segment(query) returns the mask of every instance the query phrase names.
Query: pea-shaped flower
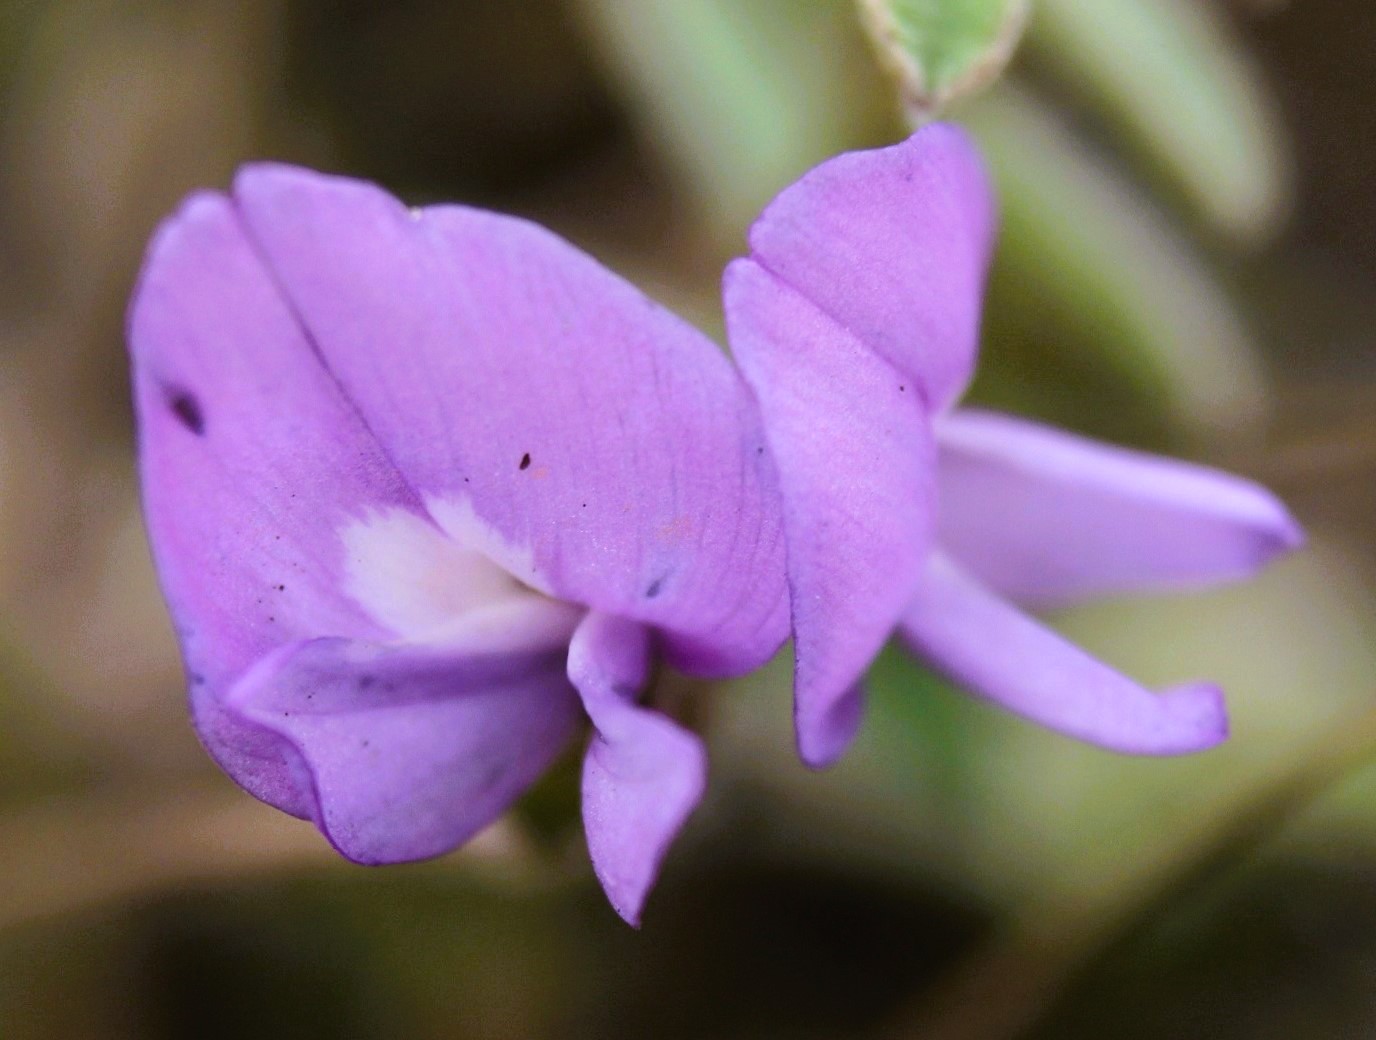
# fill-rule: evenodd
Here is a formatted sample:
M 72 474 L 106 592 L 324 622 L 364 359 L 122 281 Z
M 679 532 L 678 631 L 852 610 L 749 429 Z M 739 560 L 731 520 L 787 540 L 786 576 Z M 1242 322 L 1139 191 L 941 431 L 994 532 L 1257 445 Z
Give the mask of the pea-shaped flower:
M 229 196 L 196 194 L 156 234 L 131 308 L 130 327 L 144 500 L 152 547 L 186 660 L 195 725 L 209 752 L 241 786 L 272 805 L 314 822 L 346 857 L 366 864 L 421 859 L 455 848 L 505 809 L 592 720 L 583 773 L 583 812 L 591 858 L 614 907 L 634 923 L 666 847 L 703 791 L 705 758 L 698 738 L 640 702 L 654 658 L 695 676 L 726 676 L 754 669 L 778 648 L 787 631 L 782 535 L 773 472 L 750 394 L 714 344 L 562 240 L 524 221 L 451 205 L 412 211 L 369 184 L 269 164 L 244 169 Z
M 1054 729 L 1122 752 L 1180 754 L 1208 747 L 1227 735 L 1222 695 L 1212 684 L 1190 684 L 1154 695 L 1067 642 L 1013 605 L 1062 605 L 1103 594 L 1190 588 L 1245 577 L 1302 540 L 1297 526 L 1274 496 L 1249 481 L 1205 468 L 1106 446 L 1012 417 L 954 408 L 975 367 L 982 294 L 995 225 L 991 193 L 975 148 L 958 129 L 938 123 L 893 147 L 837 156 L 782 192 L 750 230 L 750 255 L 729 265 L 725 279 L 726 316 L 732 349 L 761 406 L 781 481 L 796 654 L 795 717 L 800 753 L 809 764 L 826 765 L 842 753 L 861 719 L 861 678 L 878 650 L 894 631 L 929 664 L 972 692 Z

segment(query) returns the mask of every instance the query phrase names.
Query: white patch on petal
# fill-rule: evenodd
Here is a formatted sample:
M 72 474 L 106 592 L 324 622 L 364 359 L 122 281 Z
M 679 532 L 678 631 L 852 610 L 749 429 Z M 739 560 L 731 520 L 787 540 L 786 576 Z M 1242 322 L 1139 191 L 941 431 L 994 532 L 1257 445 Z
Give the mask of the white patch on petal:
M 429 502 L 435 523 L 400 507 L 376 512 L 341 529 L 344 550 L 346 591 L 378 622 L 403 639 L 476 652 L 499 652 L 553 647 L 567 642 L 584 610 L 549 597 L 531 586 L 548 587 L 535 571 L 531 552 L 511 546 L 475 515 L 468 503 Z
M 547 580 L 538 572 L 532 548 L 511 545 L 496 530 L 479 518 L 468 500 L 463 498 L 443 499 L 431 497 L 425 500 L 426 508 L 442 530 L 457 543 L 468 546 L 485 556 L 522 584 L 554 599 L 554 594 Z

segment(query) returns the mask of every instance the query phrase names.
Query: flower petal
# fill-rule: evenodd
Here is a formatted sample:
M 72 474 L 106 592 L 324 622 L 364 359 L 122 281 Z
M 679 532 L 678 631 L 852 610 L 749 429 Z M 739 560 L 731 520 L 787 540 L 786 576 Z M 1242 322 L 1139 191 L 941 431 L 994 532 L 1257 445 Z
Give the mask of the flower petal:
M 252 248 L 228 199 L 202 194 L 191 199 L 161 228 L 149 251 L 130 313 L 129 328 L 145 512 L 152 548 L 187 660 L 193 707 L 201 737 L 226 770 L 255 795 L 298 815 L 308 812 L 306 796 L 278 738 L 226 716 L 218 702 L 229 683 L 266 652 L 289 641 L 321 633 L 372 639 L 385 634 L 343 592 L 343 547 L 336 532 L 370 507 L 419 508 L 418 502 L 327 374 Z
M 1272 493 L 1250 481 L 1212 469 L 1098 443 L 1031 422 L 988 412 L 961 410 L 942 417 L 938 424 L 941 508 L 939 537 L 945 549 L 975 576 L 1017 602 L 1054 606 L 1104 594 L 1192 588 L 1248 577 L 1280 553 L 1296 548 L 1303 539 L 1298 525 Z
M 1073 737 L 1122 753 L 1150 755 L 1184 754 L 1212 747 L 1227 737 L 1227 722 L 1221 691 L 1211 684 L 1189 684 L 1155 695 L 1100 662 L 978 584 L 942 555 L 934 553 L 918 594 L 901 622 L 900 633 L 906 644 L 934 668 L 973 693 L 1031 721 Z
M 562 670 L 561 654 L 461 656 L 425 647 L 380 645 L 341 639 L 316 639 L 289 645 L 264 658 L 231 690 L 227 705 L 249 723 L 270 730 L 289 743 L 310 780 L 314 801 L 312 817 L 334 846 L 349 859 L 368 865 L 431 858 L 455 848 L 492 821 L 550 765 L 576 731 L 581 716 L 578 701 Z
M 976 356 L 983 287 L 993 236 L 993 200 L 985 171 L 973 143 L 954 125 L 931 124 L 896 146 L 846 154 L 823 163 L 786 189 L 767 207 L 749 233 L 752 258 L 884 358 L 918 390 L 934 413 L 957 399 L 971 377 Z
M 748 670 L 770 656 L 785 636 L 782 543 L 771 471 L 749 398 L 730 364 L 706 338 L 555 235 L 521 220 L 455 206 L 410 211 L 372 185 L 282 167 L 258 166 L 240 173 L 234 195 L 254 235 L 331 371 L 438 520 L 450 509 L 468 509 L 525 556 L 500 563 L 544 592 L 660 628 L 667 657 L 687 671 L 710 674 Z
M 854 734 L 861 717 L 859 682 L 909 601 L 932 536 L 936 468 L 930 423 L 922 399 L 908 380 L 816 306 L 751 260 L 736 260 L 726 270 L 724 290 L 729 334 L 740 368 L 760 400 L 783 495 L 796 662 L 795 719 L 800 755 L 810 765 L 822 767 L 838 758 Z
M 648 676 L 649 634 L 642 625 L 591 612 L 571 640 L 568 672 L 596 729 L 585 758 L 582 788 L 584 822 L 592 863 L 612 905 L 629 924 L 638 925 L 642 906 L 670 843 L 702 796 L 706 780 L 706 755 L 700 739 L 659 714 L 637 706 L 636 700 Z

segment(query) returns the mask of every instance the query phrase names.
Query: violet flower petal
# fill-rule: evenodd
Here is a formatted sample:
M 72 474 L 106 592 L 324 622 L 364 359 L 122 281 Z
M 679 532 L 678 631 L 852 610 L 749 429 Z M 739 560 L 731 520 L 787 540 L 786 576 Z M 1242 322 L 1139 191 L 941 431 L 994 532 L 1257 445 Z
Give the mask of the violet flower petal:
M 1106 666 L 988 590 L 940 554 L 933 554 L 918 592 L 900 625 L 900 637 L 918 656 L 968 691 L 1022 717 L 1067 735 L 1122 753 L 1149 755 L 1182 754 L 1206 749 L 1227 738 L 1227 721 L 1221 690 L 1209 684 L 1189 684 L 1154 694 Z
M 538 578 L 501 559 L 513 573 L 555 597 L 654 626 L 668 661 L 694 674 L 738 673 L 766 661 L 787 635 L 783 552 L 772 473 L 749 396 L 728 361 L 704 336 L 558 237 L 526 221 L 456 206 L 410 211 L 374 185 L 284 167 L 249 167 L 236 179 L 235 198 L 248 226 L 335 378 L 443 527 L 443 514 L 461 501 L 509 544 L 526 548 Z
M 970 379 L 976 358 L 983 286 L 994 232 L 993 201 L 983 164 L 972 141 L 954 125 L 932 124 L 892 147 L 844 154 L 821 164 L 775 197 L 748 234 L 752 258 L 892 365 L 936 413 L 958 398 Z
M 859 683 L 911 596 L 934 531 L 935 458 L 928 415 L 914 384 L 810 302 L 750 259 L 729 264 L 723 281 L 729 335 L 741 370 L 755 391 L 766 419 L 783 498 L 795 650 L 795 723 L 800 756 L 817 768 L 836 760 L 852 738 L 862 716 Z
M 1279 554 L 1297 548 L 1304 538 L 1297 524 L 1273 494 L 1251 481 L 1206 467 L 1103 444 L 1031 422 L 989 412 L 961 410 L 942 417 L 938 425 L 941 507 L 938 538 L 946 551 L 983 582 L 1020 603 L 1053 607 L 1104 594 L 1189 589 L 1250 577 Z
M 298 816 L 311 815 L 310 798 L 281 739 L 224 712 L 220 699 L 232 680 L 267 652 L 286 642 L 325 632 L 364 639 L 386 636 L 345 592 L 335 530 L 371 507 L 419 508 L 419 504 L 325 372 L 245 237 L 232 206 L 220 196 L 195 195 L 162 227 L 151 246 L 130 312 L 129 326 L 145 516 L 160 576 L 184 649 L 197 728 L 211 753 L 240 784 L 258 797 Z
M 575 633 L 569 649 L 568 673 L 596 730 L 585 757 L 582 785 L 584 823 L 591 860 L 611 904 L 629 924 L 638 925 L 643 904 L 669 845 L 701 797 L 706 784 L 706 755 L 701 740 L 660 714 L 637 706 L 636 700 L 647 678 L 649 662 L 649 633 L 642 625 L 591 612 Z
M 315 822 L 343 856 L 363 864 L 379 864 L 430 858 L 455 848 L 492 821 L 549 766 L 577 730 L 581 717 L 578 700 L 563 671 L 562 653 L 462 656 L 429 647 L 382 645 L 326 637 L 288 645 L 265 657 L 237 683 L 227 698 L 229 710 L 288 741 L 316 796 Z

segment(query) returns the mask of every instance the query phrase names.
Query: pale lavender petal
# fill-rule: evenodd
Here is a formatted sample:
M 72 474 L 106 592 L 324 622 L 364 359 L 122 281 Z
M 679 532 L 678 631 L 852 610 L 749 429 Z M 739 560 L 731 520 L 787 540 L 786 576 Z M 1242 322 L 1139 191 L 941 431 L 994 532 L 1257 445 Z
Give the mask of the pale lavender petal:
M 912 382 L 811 303 L 751 260 L 736 260 L 727 269 L 724 288 L 728 330 L 739 365 L 758 398 L 765 419 L 783 497 L 795 649 L 795 720 L 800 754 L 809 765 L 822 766 L 836 760 L 851 739 L 860 721 L 859 682 L 909 600 L 930 543 L 934 524 L 935 460 L 928 413 Z
M 945 550 L 982 581 L 1018 602 L 1051 606 L 1105 594 L 1197 588 L 1248 577 L 1279 554 L 1296 548 L 1302 541 L 1301 529 L 1274 495 L 1251 481 L 1209 468 L 1098 443 L 1041 425 L 995 413 L 961 410 L 942 417 L 937 426 L 940 466 L 940 540 Z
M 706 675 L 747 670 L 769 657 L 787 634 L 781 536 L 772 470 L 748 395 L 731 366 L 710 341 L 569 244 L 525 221 L 455 206 L 411 211 L 374 186 L 282 167 L 248 168 L 236 181 L 235 197 L 255 238 L 335 377 L 436 516 L 461 504 L 524 554 L 505 562 L 542 591 L 659 628 L 666 657 L 683 669 Z
M 585 758 L 582 787 L 583 815 L 589 850 L 595 870 L 612 905 L 629 924 L 638 925 L 643 904 L 670 843 L 700 799 L 706 783 L 706 756 L 700 740 L 662 715 L 636 705 L 649 671 L 649 634 L 643 625 L 591 612 L 572 638 L 567 670 L 596 729 Z
M 562 670 L 562 654 L 461 656 L 425 647 L 380 645 L 340 639 L 317 639 L 289 645 L 264 658 L 229 693 L 228 707 L 250 723 L 272 731 L 292 747 L 309 778 L 314 801 L 312 817 L 334 846 L 349 859 L 368 865 L 431 858 L 455 848 L 492 821 L 551 764 L 577 730 L 581 716 L 577 698 Z
M 993 204 L 990 186 L 975 146 L 962 131 L 952 125 L 932 124 L 892 147 L 845 154 L 825 162 L 783 191 L 765 210 L 749 233 L 752 258 L 827 314 L 901 373 L 934 413 L 956 400 L 968 382 L 975 363 L 984 281 L 992 244 Z
M 331 380 L 245 237 L 231 204 L 220 196 L 194 196 L 160 230 L 151 246 L 130 312 L 129 327 L 145 513 L 153 552 L 185 653 L 198 729 L 209 750 L 235 779 L 259 797 L 299 816 L 308 812 L 307 798 L 288 752 L 277 737 L 225 714 L 218 700 L 230 682 L 266 652 L 292 640 L 323 634 L 369 638 L 386 635 L 343 592 L 340 527 L 369 508 L 415 509 L 418 503 Z
M 1222 693 L 1216 686 L 1201 683 L 1178 686 L 1155 695 L 1078 648 L 971 579 L 940 554 L 933 554 L 917 595 L 901 623 L 900 634 L 907 645 L 928 664 L 973 694 L 1043 726 L 1102 747 L 1129 754 L 1166 755 L 1189 753 L 1213 747 L 1227 737 L 1227 722 Z

